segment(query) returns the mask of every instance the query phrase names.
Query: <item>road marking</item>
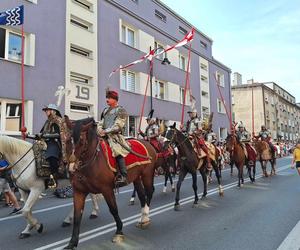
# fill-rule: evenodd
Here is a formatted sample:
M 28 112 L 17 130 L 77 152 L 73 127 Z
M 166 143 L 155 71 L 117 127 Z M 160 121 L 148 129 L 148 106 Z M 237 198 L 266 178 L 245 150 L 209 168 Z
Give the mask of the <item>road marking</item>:
M 300 220 L 287 236 L 281 244 L 277 249 L 278 250 L 299 250 L 300 248 L 300 236 L 299 238 L 300 230 Z
M 80 240 L 78 241 L 81 243 L 97 237 L 116 230 L 115 221 L 106 225 L 84 232 L 79 235 Z M 34 249 L 36 250 L 57 249 L 61 249 L 67 245 L 60 246 L 70 241 L 70 237 L 61 240 L 41 247 Z M 149 217 L 151 217 L 165 212 L 173 209 L 174 205 L 174 202 L 173 202 L 151 209 Z M 140 213 L 129 217 L 122 219 L 124 227 L 132 224 L 136 223 L 140 216 Z M 183 205 L 194 201 L 194 195 L 181 199 L 181 205 Z M 224 185 L 222 189 L 227 190 L 237 186 L 238 181 Z M 208 191 L 208 196 L 218 193 L 218 187 Z M 278 168 L 277 172 L 283 171 L 289 168 L 291 164 Z M 256 176 L 256 179 L 260 179 L 264 175 L 260 174 Z M 246 178 L 244 182 L 246 183 L 250 182 L 250 178 Z
M 34 210 L 33 213 L 34 214 L 42 213 L 45 212 L 61 208 L 71 206 L 73 205 L 73 202 L 69 202 L 61 205 L 58 205 L 42 209 Z M 17 215 L 14 215 L 1 218 L 0 217 L 0 222 L 3 221 L 9 220 L 21 217 L 23 217 L 22 213 Z M 118 195 L 128 193 L 134 192 L 133 191 L 132 187 L 131 189 L 124 190 L 119 192 Z M 157 186 L 164 185 L 165 182 L 158 182 L 160 183 L 155 183 L 154 186 Z M 189 176 L 185 178 L 185 180 L 192 179 L 192 176 Z M 231 169 L 226 169 L 222 171 L 222 173 L 225 172 L 229 171 Z M 86 199 L 86 202 L 90 202 L 91 201 L 90 197 L 89 199 Z M 174 178 L 173 181 L 174 182 L 178 180 L 178 178 Z M 197 177 L 199 177 L 202 175 L 198 174 Z

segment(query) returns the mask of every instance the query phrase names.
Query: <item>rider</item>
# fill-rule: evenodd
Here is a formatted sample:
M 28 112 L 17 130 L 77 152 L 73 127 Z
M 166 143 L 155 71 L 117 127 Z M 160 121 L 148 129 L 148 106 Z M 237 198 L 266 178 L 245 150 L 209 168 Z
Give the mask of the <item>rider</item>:
M 251 137 L 249 133 L 246 129 L 243 123 L 241 121 L 240 124 L 238 126 L 238 130 L 236 132 L 237 137 L 243 148 L 245 154 L 247 159 L 249 157 L 248 152 L 246 146 L 249 145 L 250 147 L 249 141 L 250 143 Z
M 202 127 L 201 125 L 202 123 L 201 119 L 198 116 L 197 111 L 194 107 L 192 110 L 187 112 L 189 115 L 189 119 L 184 127 L 181 128 L 184 133 L 185 131 L 188 135 L 195 143 L 198 146 L 205 152 L 207 159 L 207 166 L 208 170 L 212 170 L 211 164 L 211 160 L 209 156 L 208 148 L 205 143 Z
M 123 133 L 128 115 L 126 111 L 123 107 L 118 104 L 119 96 L 117 92 L 112 90 L 106 90 L 106 102 L 108 106 L 103 111 L 101 115 L 101 119 L 98 125 L 97 131 L 99 135 L 103 137 L 107 137 L 107 140 L 111 148 L 113 157 L 116 159 L 118 167 L 117 184 L 122 185 L 127 184 L 127 171 L 124 158 L 128 155 L 129 151 L 126 149 L 130 148 L 123 135 Z
M 155 118 L 149 117 L 148 116 L 146 120 L 148 125 L 147 126 L 144 134 L 141 130 L 140 133 L 141 135 L 152 144 L 157 151 L 160 151 L 161 149 L 160 144 L 158 139 L 159 135 L 159 127 L 157 123 Z
M 275 156 L 275 151 L 276 153 L 277 149 L 271 142 L 271 132 L 268 130 L 267 130 L 265 125 L 262 125 L 261 127 L 261 131 L 260 131 L 258 136 L 255 136 L 255 138 L 261 138 L 261 140 L 267 142 L 271 150 L 273 156 Z
M 56 181 L 55 181 L 59 166 L 59 161 L 61 157 L 61 150 L 60 129 L 59 122 L 61 118 L 61 115 L 56 105 L 54 104 L 50 104 L 42 109 L 45 113 L 47 117 L 47 119 L 42 128 L 39 135 L 38 133 L 36 136 L 37 139 L 44 139 L 47 145 L 47 147 L 45 155 L 46 159 L 49 163 L 51 172 L 50 179 L 48 183 L 48 187 L 56 187 Z

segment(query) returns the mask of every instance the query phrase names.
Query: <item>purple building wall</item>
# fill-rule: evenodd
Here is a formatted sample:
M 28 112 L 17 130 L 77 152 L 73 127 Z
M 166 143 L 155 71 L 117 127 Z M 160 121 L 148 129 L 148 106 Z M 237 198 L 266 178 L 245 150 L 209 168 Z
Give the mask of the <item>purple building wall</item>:
M 23 4 L 25 9 L 24 31 L 35 34 L 35 66 L 25 66 L 25 100 L 34 100 L 33 131 L 35 132 L 39 131 L 45 120 L 44 114 L 41 109 L 45 105 L 56 102 L 54 95 L 58 85 L 64 85 L 65 77 L 65 47 L 66 27 L 65 23 L 66 17 L 66 1 L 59 0 L 43 1 L 38 1 L 37 5 L 26 1 L 16 0 L 0 0 L 0 11 L 16 7 Z M 0 76 L 1 98 L 21 99 L 21 66 L 20 64 L 0 59 Z M 64 104 L 61 105 L 63 110 Z M 15 28 L 20 30 L 20 27 Z
M 119 20 L 120 18 L 127 23 L 149 34 L 162 43 L 170 45 L 183 38 L 183 34 L 179 32 L 179 25 L 189 31 L 190 28 L 173 15 L 164 9 L 165 7 L 155 3 L 155 1 L 141 1 L 137 4 L 132 1 L 115 0 L 110 2 L 105 1 L 101 1 L 98 7 L 99 41 L 99 104 L 101 111 L 105 105 L 105 88 L 108 84 L 113 88 L 120 89 L 120 75 L 118 72 L 108 80 L 108 76 L 111 71 L 119 65 L 123 65 L 140 57 L 145 53 L 119 42 Z M 200 55 L 210 61 L 210 83 L 211 111 L 215 112 L 214 119 L 215 130 L 218 127 L 229 127 L 229 123 L 226 115 L 217 113 L 217 100 L 218 94 L 212 74 L 217 70 L 224 73 L 226 86 L 223 90 L 227 104 L 230 103 L 230 69 L 213 60 L 211 49 L 212 41 L 197 31 L 195 37 L 192 43 L 191 70 L 190 81 L 192 92 L 197 101 L 197 110 L 201 110 L 199 54 Z M 158 79 L 177 83 L 184 87 L 186 72 L 172 65 L 161 65 L 159 60 L 154 60 L 154 76 Z M 154 115 L 160 119 L 173 120 L 180 120 L 181 114 L 181 104 L 157 99 L 153 98 Z M 120 101 L 124 104 L 131 115 L 139 116 L 143 99 L 142 95 L 120 90 Z M 142 63 L 129 68 L 135 71 L 147 74 L 149 69 L 149 64 Z M 163 13 L 167 18 L 167 22 L 163 22 L 156 17 L 154 13 L 156 9 Z M 146 102 L 145 115 L 150 111 L 150 97 L 148 97 Z M 179 48 L 179 51 L 187 55 L 188 51 L 187 48 Z M 207 44 L 207 50 L 200 46 L 200 40 Z

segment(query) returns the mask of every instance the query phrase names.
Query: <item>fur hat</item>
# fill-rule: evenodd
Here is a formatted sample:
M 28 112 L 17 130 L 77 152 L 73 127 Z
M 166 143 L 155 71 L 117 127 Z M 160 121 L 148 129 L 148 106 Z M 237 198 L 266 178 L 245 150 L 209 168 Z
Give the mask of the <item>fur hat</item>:
M 106 90 L 106 98 L 110 98 L 114 99 L 118 101 L 119 97 L 118 92 L 111 90 L 108 88 Z

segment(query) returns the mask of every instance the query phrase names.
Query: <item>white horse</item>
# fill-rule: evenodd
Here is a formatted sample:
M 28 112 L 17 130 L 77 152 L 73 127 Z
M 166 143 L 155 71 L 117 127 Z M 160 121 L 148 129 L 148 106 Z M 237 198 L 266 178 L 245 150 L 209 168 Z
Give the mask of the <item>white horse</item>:
M 32 229 L 36 229 L 38 233 L 42 233 L 43 229 L 43 224 L 38 221 L 32 214 L 32 208 L 39 198 L 40 194 L 45 190 L 45 183 L 43 178 L 37 177 L 36 173 L 36 169 L 32 144 L 26 141 L 7 136 L 0 135 L 0 151 L 8 161 L 11 165 L 13 178 L 15 182 L 19 189 L 21 196 L 25 203 L 22 209 L 22 215 L 27 219 L 27 224 L 24 230 L 20 234 L 19 238 L 26 238 L 30 236 L 30 232 Z M 93 203 L 93 210 L 92 214 L 97 214 L 99 209 L 94 197 L 92 197 Z M 67 221 L 68 216 L 64 221 Z M 70 220 L 67 222 L 71 222 Z

